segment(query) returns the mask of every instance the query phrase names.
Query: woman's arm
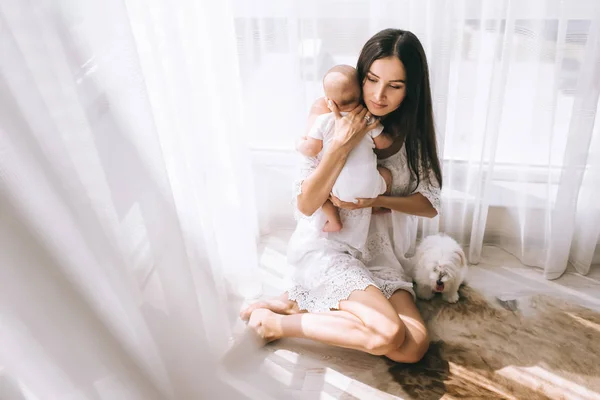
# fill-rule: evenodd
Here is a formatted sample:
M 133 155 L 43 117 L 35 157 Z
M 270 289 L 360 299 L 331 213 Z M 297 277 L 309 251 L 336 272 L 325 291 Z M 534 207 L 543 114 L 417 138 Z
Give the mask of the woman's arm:
M 427 198 L 420 193 L 415 193 L 406 197 L 388 196 L 379 196 L 375 198 L 371 206 L 372 207 L 381 207 L 408 214 L 430 218 L 437 216 L 438 212 Z
M 330 197 L 333 204 L 338 208 L 351 209 L 355 209 L 368 207 L 389 209 L 407 214 L 430 218 L 437 216 L 438 212 L 429 200 L 420 193 L 415 193 L 410 195 L 401 197 L 397 196 L 391 196 L 381 195 L 376 198 L 367 198 L 357 199 L 357 203 L 344 202 L 333 196 Z
M 334 102 L 330 101 L 329 107 L 336 117 L 334 136 L 324 154 L 317 168 L 302 183 L 301 192 L 297 197 L 297 208 L 302 214 L 310 216 L 323 205 L 328 198 L 335 182 L 345 164 L 348 154 L 360 141 L 366 132 L 374 127 L 377 120 L 367 127 L 365 117 L 369 111 L 361 105 L 342 117 Z M 308 124 L 312 124 L 318 115 L 323 114 L 323 105 L 326 104 L 324 99 L 319 99 L 312 106 Z
M 300 212 L 306 216 L 310 216 L 323 205 L 328 198 L 335 182 L 345 164 L 349 151 L 341 147 L 335 149 L 330 147 L 325 152 L 319 164 L 313 173 L 302 182 L 302 190 L 297 199 L 297 207 Z

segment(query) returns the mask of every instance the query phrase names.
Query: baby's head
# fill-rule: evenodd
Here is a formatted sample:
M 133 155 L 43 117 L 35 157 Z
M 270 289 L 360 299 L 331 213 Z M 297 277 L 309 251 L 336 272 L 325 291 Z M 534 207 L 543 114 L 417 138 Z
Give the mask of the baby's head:
M 323 81 L 323 85 L 325 96 L 333 101 L 338 107 L 339 111 L 350 111 L 356 107 L 359 103 L 361 98 L 361 89 L 358 80 L 357 72 L 355 68 L 347 65 L 337 65 L 330 69 L 325 75 Z

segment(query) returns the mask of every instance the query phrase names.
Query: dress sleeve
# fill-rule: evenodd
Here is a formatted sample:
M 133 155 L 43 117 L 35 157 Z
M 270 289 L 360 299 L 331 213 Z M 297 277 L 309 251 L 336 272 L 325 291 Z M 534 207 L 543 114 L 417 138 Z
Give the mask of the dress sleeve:
M 302 184 L 305 179 L 316 169 L 319 163 L 321 158 L 321 153 L 316 157 L 307 157 L 299 156 L 298 166 L 297 169 L 293 184 L 293 194 L 292 202 L 295 220 L 297 221 L 301 219 L 308 219 L 313 218 L 306 216 L 299 211 L 297 205 L 297 198 L 302 192 Z
M 421 167 L 419 167 L 420 176 L 421 178 L 417 187 L 413 193 L 420 193 L 428 199 L 439 215 L 441 209 L 441 191 L 439 183 L 437 179 L 433 170 L 431 169 L 425 173 Z

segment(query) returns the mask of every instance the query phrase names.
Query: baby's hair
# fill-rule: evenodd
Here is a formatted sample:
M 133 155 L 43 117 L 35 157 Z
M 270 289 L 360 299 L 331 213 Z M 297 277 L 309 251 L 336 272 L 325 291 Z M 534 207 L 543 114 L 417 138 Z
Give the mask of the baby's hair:
M 329 69 L 324 76 L 323 82 L 325 83 L 325 81 L 328 75 L 332 73 L 337 72 L 349 77 L 353 78 L 358 76 L 357 74 L 357 70 L 353 67 L 349 65 L 339 64 L 341 65 L 336 65 Z
M 351 104 L 359 100 L 361 93 L 360 84 L 358 80 L 357 70 L 353 67 L 348 65 L 336 65 L 327 71 L 323 79 L 323 85 L 326 91 L 328 86 L 332 88 L 348 84 L 348 83 L 356 85 L 356 91 L 352 92 L 342 91 L 346 92 L 344 97 L 340 99 L 336 99 L 336 104 L 341 107 Z
M 336 105 L 339 107 L 344 107 L 355 102 L 359 99 L 359 96 L 353 96 L 345 98 L 338 100 Z

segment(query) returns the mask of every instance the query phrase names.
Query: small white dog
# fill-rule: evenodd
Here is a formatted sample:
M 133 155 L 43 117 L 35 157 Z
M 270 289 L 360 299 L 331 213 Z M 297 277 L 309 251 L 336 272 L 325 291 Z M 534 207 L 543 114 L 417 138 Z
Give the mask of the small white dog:
M 417 248 L 415 255 L 409 262 L 412 268 L 411 274 L 416 285 L 416 293 L 417 297 L 427 300 L 431 299 L 437 293 L 441 293 L 444 300 L 450 303 L 456 303 L 459 299 L 458 291 L 460 286 L 464 281 L 468 272 L 468 268 L 465 255 L 462 249 L 456 241 L 450 237 L 442 234 L 428 236 L 422 241 Z

